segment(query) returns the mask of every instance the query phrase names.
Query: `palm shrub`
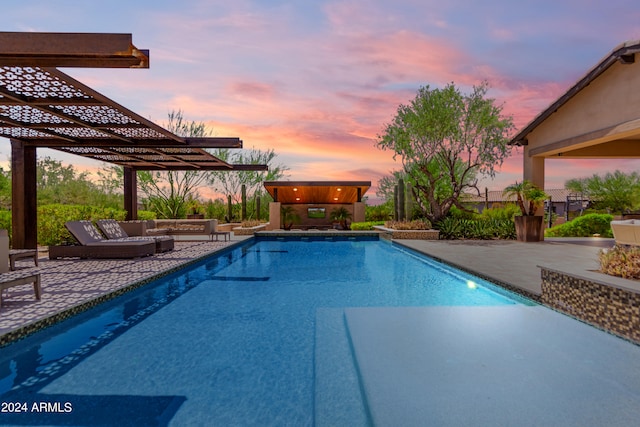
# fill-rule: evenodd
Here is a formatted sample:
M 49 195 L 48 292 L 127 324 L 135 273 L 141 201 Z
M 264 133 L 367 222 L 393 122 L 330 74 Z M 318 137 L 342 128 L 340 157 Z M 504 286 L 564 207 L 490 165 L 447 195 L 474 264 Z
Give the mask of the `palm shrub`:
M 350 212 L 344 207 L 338 207 L 333 209 L 330 215 L 330 219 L 339 223 L 342 230 L 347 230 L 349 229 L 347 222 L 352 216 Z
M 547 229 L 544 236 L 553 237 L 589 237 L 598 234 L 603 237 L 613 237 L 612 231 L 609 223 L 613 220 L 613 216 L 609 214 L 588 214 L 576 218 L 569 222 Z

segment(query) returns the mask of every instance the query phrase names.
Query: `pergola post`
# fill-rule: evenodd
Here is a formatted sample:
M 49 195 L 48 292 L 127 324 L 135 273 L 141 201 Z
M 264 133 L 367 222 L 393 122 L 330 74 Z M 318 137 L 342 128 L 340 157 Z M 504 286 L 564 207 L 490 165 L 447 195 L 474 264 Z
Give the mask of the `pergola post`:
M 124 167 L 124 208 L 127 212 L 126 216 L 126 220 L 133 220 L 137 219 L 137 175 L 135 170 L 128 167 Z
M 37 210 L 36 183 L 37 179 L 36 162 L 36 147 L 25 147 L 22 141 L 11 139 L 12 152 L 11 161 L 12 183 L 12 247 L 16 249 L 33 249 L 37 248 Z

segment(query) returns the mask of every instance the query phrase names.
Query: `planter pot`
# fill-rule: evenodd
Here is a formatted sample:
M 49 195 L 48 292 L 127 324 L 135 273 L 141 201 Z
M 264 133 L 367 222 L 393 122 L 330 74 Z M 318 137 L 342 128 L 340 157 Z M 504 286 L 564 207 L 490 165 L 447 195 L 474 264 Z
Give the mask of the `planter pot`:
M 543 216 L 518 216 L 514 217 L 517 241 L 528 242 L 538 242 L 544 240 L 544 231 Z

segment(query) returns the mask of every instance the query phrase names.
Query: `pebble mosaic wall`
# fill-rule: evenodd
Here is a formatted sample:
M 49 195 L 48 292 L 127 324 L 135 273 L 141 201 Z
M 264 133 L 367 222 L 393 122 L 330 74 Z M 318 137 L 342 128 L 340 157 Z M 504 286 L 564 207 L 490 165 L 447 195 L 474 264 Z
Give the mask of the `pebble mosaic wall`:
M 640 294 L 580 278 L 569 274 L 541 268 L 542 290 L 541 302 L 550 307 L 605 330 L 637 343 L 640 343 Z

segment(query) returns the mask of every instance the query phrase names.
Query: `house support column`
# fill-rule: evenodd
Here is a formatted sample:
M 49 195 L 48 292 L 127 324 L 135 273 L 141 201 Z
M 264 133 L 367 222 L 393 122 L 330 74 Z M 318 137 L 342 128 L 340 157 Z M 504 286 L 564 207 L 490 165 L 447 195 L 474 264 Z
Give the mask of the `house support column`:
M 269 202 L 269 222 L 266 226 L 266 231 L 272 230 L 281 229 L 281 202 Z
M 124 208 L 127 212 L 126 216 L 126 220 L 133 220 L 137 219 L 137 175 L 135 170 L 124 166 Z
M 365 220 L 365 203 L 361 202 L 355 202 L 353 205 L 353 222 L 364 222 Z
M 37 208 L 36 147 L 25 147 L 22 141 L 11 139 L 12 205 L 12 247 L 16 249 L 37 249 Z
M 545 172 L 545 157 L 534 157 L 529 155 L 529 147 L 525 146 L 524 150 L 523 163 L 523 178 L 530 181 L 534 184 L 544 190 Z

